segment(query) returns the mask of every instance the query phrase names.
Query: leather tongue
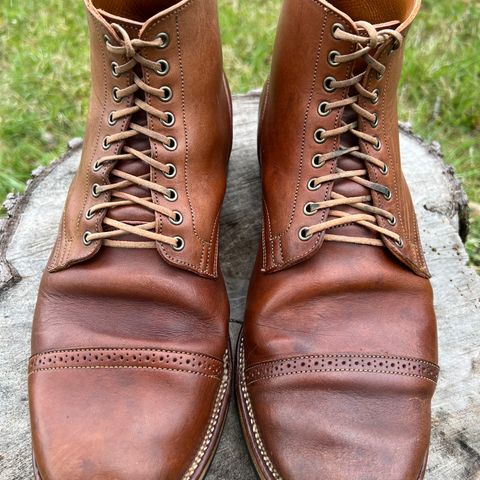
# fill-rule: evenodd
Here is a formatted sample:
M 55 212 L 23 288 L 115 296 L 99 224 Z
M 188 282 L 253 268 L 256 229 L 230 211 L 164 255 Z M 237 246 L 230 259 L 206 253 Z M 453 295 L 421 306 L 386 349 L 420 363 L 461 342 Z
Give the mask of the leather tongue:
M 108 217 L 131 225 L 138 225 L 151 222 L 155 220 L 155 215 L 153 211 L 139 205 L 130 205 L 110 209 L 107 214 Z M 136 176 L 147 176 L 146 179 L 150 181 L 150 167 L 142 161 L 137 159 L 131 160 L 118 160 L 112 169 L 117 170 Z M 110 23 L 116 23 L 123 27 L 129 34 L 132 39 L 139 38 L 141 28 L 143 27 L 143 23 L 117 16 L 102 10 L 98 12 Z M 140 151 L 145 151 L 150 149 L 150 142 L 148 138 L 143 135 L 138 135 L 125 141 L 125 145 Z M 141 187 L 134 185 L 119 190 L 141 198 L 150 198 L 151 192 Z M 147 118 L 145 112 L 141 111 L 131 116 L 131 122 L 143 126 L 147 126 Z M 110 175 L 110 182 L 115 183 L 124 181 L 112 173 Z M 141 66 L 137 65 L 135 72 L 141 79 L 143 75 Z M 136 236 L 128 235 L 124 235 L 121 240 L 128 240 L 137 239 Z M 143 92 L 138 91 L 136 95 L 143 99 Z M 113 195 L 112 201 L 116 200 Z M 105 230 L 110 227 L 104 226 Z
M 371 191 L 367 188 L 349 179 L 336 181 L 333 190 L 338 193 L 347 197 L 366 196 L 371 195 Z M 349 225 L 341 226 L 329 231 L 329 233 L 340 235 L 371 238 L 380 238 L 380 235 L 356 223 Z M 337 162 L 337 167 L 342 170 L 361 170 L 366 169 L 365 162 L 352 156 L 342 156 Z M 341 144 L 343 148 L 346 148 L 358 145 L 358 138 L 349 132 L 341 136 Z M 388 29 L 395 29 L 401 24 L 398 20 L 373 25 L 377 31 Z M 342 120 L 346 123 L 350 123 L 356 120 L 357 116 L 351 108 L 346 108 L 344 112 Z M 354 74 L 362 73 L 367 67 L 365 60 L 361 59 L 354 64 Z M 335 209 L 352 214 L 358 214 L 363 212 L 351 206 L 342 206 Z M 360 29 L 359 34 L 366 34 L 366 31 Z M 357 94 L 353 88 L 349 95 Z
M 107 22 L 111 23 L 115 23 L 120 25 L 128 31 L 132 38 L 138 38 L 140 30 L 143 26 L 143 24 L 139 22 L 129 19 L 115 15 L 101 9 L 98 9 L 98 11 Z

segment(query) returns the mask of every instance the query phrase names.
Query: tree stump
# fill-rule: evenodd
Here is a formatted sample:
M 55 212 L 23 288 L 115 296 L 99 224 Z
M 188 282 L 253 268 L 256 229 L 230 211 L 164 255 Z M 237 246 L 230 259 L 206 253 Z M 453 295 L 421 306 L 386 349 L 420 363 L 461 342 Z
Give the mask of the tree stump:
M 427 479 L 435 480 L 480 480 L 480 279 L 467 265 L 468 259 L 462 242 L 466 235 L 468 210 L 466 198 L 452 170 L 443 163 L 438 147 L 426 145 L 404 125 L 400 136 L 405 175 L 412 191 L 427 259 L 431 271 L 439 329 L 441 375 L 434 401 L 432 441 Z M 1 323 L 0 330 L 0 480 L 24 480 L 32 477 L 27 390 L 27 366 L 31 323 L 39 280 L 54 241 L 67 190 L 78 164 L 81 151 L 81 140 L 72 141 L 68 153 L 49 167 L 35 171 L 24 196 L 10 196 L 6 203 L 8 218 L 1 223 L 0 278 Z M 247 284 L 259 242 L 261 210 L 260 184 L 256 154 L 256 123 L 259 98 L 257 92 L 234 98 L 234 145 L 229 172 L 229 185 L 222 217 L 221 262 L 228 286 L 231 303 L 231 336 L 234 343 L 242 322 Z M 252 480 L 256 478 L 243 441 L 237 416 L 236 407 L 232 404 L 218 452 L 208 475 L 208 480 Z

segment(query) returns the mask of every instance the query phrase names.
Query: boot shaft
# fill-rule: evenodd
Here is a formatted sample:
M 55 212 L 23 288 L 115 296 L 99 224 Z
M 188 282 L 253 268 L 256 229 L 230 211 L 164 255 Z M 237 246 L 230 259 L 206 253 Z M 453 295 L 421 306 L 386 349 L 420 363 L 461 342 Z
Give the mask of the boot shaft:
M 166 263 L 209 277 L 217 277 L 218 217 L 225 190 L 226 168 L 231 146 L 231 111 L 229 91 L 223 72 L 216 0 L 194 0 L 150 2 L 120 2 L 115 5 L 106 1 L 85 0 L 90 31 L 92 84 L 92 92 L 81 165 L 70 190 L 57 243 L 49 264 L 49 271 L 61 270 L 98 254 L 103 246 L 118 245 L 127 241 L 153 246 Z M 148 238 L 139 237 L 134 227 L 147 229 L 148 224 L 153 235 Z M 113 202 L 124 202 L 115 207 L 101 208 Z M 119 229 L 118 236 L 104 233 Z M 117 182 L 118 188 L 110 187 Z
M 412 202 L 401 169 L 396 101 L 396 91 L 401 72 L 405 35 L 420 6 L 420 1 L 368 2 L 286 0 L 283 7 L 274 50 L 271 75 L 263 93 L 259 129 L 259 155 L 262 167 L 265 212 L 263 266 L 264 271 L 278 271 L 305 260 L 317 252 L 326 240 L 343 241 L 385 246 L 402 262 L 421 276 L 429 276 L 421 249 Z M 344 197 L 359 199 L 349 206 Z

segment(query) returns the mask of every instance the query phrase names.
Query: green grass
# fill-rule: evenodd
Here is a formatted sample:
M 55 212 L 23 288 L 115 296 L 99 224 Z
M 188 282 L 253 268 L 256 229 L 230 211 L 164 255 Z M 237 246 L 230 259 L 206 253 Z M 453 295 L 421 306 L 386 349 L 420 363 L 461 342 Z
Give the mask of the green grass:
M 0 0 L 0 146 L 0 199 L 11 191 L 21 191 L 33 168 L 51 161 L 64 151 L 68 138 L 82 135 L 89 91 L 88 48 L 85 16 L 82 0 L 45 0 L 40 3 L 12 0 Z M 400 92 L 400 119 L 411 122 L 416 132 L 428 141 L 436 140 L 441 143 L 447 162 L 453 165 L 463 182 L 471 200 L 480 204 L 480 61 L 480 4 L 474 0 L 424 0 L 423 9 L 410 34 Z M 244 92 L 262 85 L 267 74 L 281 0 L 219 0 L 226 67 L 233 92 Z M 473 263 L 480 267 L 480 218 L 473 221 L 467 247 Z

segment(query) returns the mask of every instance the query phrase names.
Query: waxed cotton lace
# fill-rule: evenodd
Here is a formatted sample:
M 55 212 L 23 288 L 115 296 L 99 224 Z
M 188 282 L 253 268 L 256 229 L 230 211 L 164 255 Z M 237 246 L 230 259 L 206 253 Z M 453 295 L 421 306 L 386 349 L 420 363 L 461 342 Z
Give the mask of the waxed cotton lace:
M 97 171 L 108 163 L 113 161 L 114 167 L 111 174 L 121 179 L 120 181 L 103 185 L 95 184 L 91 193 L 96 197 L 105 192 L 110 192 L 111 196 L 109 201 L 91 207 L 87 213 L 87 219 L 102 209 L 107 211 L 103 222 L 110 229 L 99 233 L 85 232 L 84 241 L 87 245 L 96 240 L 102 240 L 102 244 L 110 247 L 133 248 L 156 248 L 156 241 L 170 245 L 175 249 L 183 249 L 184 242 L 182 238 L 163 235 L 155 232 L 156 225 L 154 221 L 136 225 L 130 224 L 107 217 L 109 210 L 119 207 L 137 205 L 145 209 L 165 216 L 174 224 L 181 224 L 182 216 L 178 211 L 153 203 L 151 196 L 140 197 L 121 190 L 134 185 L 151 192 L 157 192 L 171 202 L 177 199 L 176 190 L 151 182 L 149 173 L 141 176 L 133 175 L 116 168 L 117 161 L 138 160 L 163 173 L 166 178 L 173 178 L 176 172 L 175 165 L 161 163 L 151 157 L 151 150 L 140 151 L 125 144 L 120 154 L 101 157 L 92 168 Z M 139 50 L 146 48 L 165 48 L 168 41 L 168 34 L 162 33 L 155 40 L 147 41 L 131 38 L 124 28 L 117 24 L 111 24 L 123 40 L 121 46 L 112 45 L 109 38 L 105 37 L 107 49 L 113 55 L 126 56 L 128 61 L 124 64 L 112 63 L 112 74 L 117 77 L 127 73 L 133 73 L 133 84 L 123 89 L 115 87 L 112 92 L 114 100 L 119 103 L 126 97 L 134 95 L 134 101 L 132 106 L 110 113 L 108 121 L 111 126 L 120 120 L 134 115 L 140 112 L 144 112 L 157 118 L 166 126 L 170 126 L 174 118 L 172 113 L 161 111 L 149 105 L 141 97 L 145 92 L 167 102 L 173 96 L 170 87 L 153 88 L 144 82 L 137 74 L 135 68 L 139 65 L 163 75 L 168 71 L 168 64 L 164 59 L 157 62 L 152 61 L 139 54 Z M 128 130 L 105 137 L 103 145 L 106 150 L 114 143 L 123 142 L 134 137 L 143 136 L 161 143 L 168 150 L 176 150 L 177 144 L 175 139 L 130 121 Z M 123 241 L 115 239 L 127 234 L 135 234 L 146 241 Z
M 396 218 L 390 212 L 372 205 L 372 195 L 347 197 L 332 190 L 331 199 L 320 202 L 310 202 L 305 205 L 304 212 L 308 215 L 313 215 L 322 209 L 330 208 L 329 215 L 332 219 L 301 229 L 299 235 L 302 240 L 309 240 L 314 234 L 347 224 L 358 224 L 370 230 L 384 235 L 394 240 L 400 246 L 404 245 L 399 235 L 378 225 L 376 215 L 384 216 L 392 226 L 396 224 Z M 335 102 L 322 102 L 319 106 L 319 115 L 326 115 L 335 109 L 350 108 L 357 116 L 357 120 L 348 123 L 343 121 L 340 127 L 331 130 L 319 129 L 315 132 L 315 138 L 318 143 L 322 143 L 328 139 L 348 133 L 361 140 L 372 145 L 375 150 L 379 150 L 381 146 L 379 138 L 363 132 L 358 128 L 360 117 L 365 119 L 375 127 L 378 125 L 378 116 L 359 105 L 359 101 L 363 96 L 374 104 L 378 102 L 380 93 L 377 89 L 373 91 L 367 90 L 362 84 L 366 70 L 345 80 L 337 80 L 331 76 L 325 79 L 324 88 L 330 92 L 336 89 L 348 88 L 356 94 Z M 357 49 L 352 53 L 342 55 L 338 52 L 330 52 L 329 61 L 333 65 L 357 61 L 361 59 L 376 72 L 378 79 L 385 73 L 386 67 L 369 53 L 386 43 L 392 40 L 392 50 L 400 47 L 403 41 L 402 34 L 392 29 L 376 30 L 372 24 L 359 20 L 355 25 L 366 32 L 366 36 L 346 32 L 341 24 L 337 24 L 332 33 L 336 39 L 354 43 Z M 310 179 L 308 186 L 309 190 L 316 190 L 323 184 L 338 180 L 349 179 L 364 187 L 382 194 L 389 201 L 393 195 L 386 186 L 369 180 L 367 169 L 343 170 L 337 167 L 332 174 Z M 320 168 L 328 161 L 335 160 L 347 155 L 359 159 L 380 169 L 381 174 L 388 174 L 388 165 L 371 155 L 361 152 L 358 144 L 348 148 L 342 147 L 335 151 L 324 154 L 315 155 L 312 162 L 315 167 Z M 325 233 L 325 240 L 379 246 L 383 246 L 383 242 L 379 239 Z M 360 213 L 348 213 L 334 208 L 347 205 L 356 208 Z

